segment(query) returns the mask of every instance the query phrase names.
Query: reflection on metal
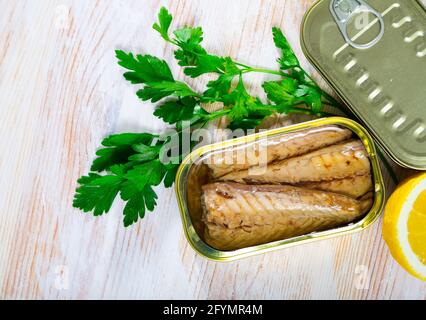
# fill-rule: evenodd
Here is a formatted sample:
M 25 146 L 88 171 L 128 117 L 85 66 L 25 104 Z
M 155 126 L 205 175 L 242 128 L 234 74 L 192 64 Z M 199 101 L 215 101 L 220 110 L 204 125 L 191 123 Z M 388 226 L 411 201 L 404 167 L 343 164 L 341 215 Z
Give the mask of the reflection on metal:
M 378 11 L 384 22 L 385 31 L 380 41 L 368 50 L 360 50 L 349 44 L 342 35 L 342 24 L 352 37 L 353 41 L 365 43 L 374 37 L 372 30 L 378 30 L 378 17 L 372 17 L 369 22 L 364 19 L 365 25 L 361 28 L 355 25 L 354 15 L 363 1 L 341 0 L 319 0 L 307 13 L 303 21 L 301 35 L 302 49 L 309 60 L 327 81 L 354 114 L 364 122 L 377 141 L 392 159 L 402 166 L 418 170 L 426 170 L 426 116 L 425 109 L 426 93 L 424 86 L 426 79 L 426 10 L 419 0 L 365 0 L 368 5 Z M 349 20 L 349 29 L 344 23 Z M 365 40 L 368 34 L 370 39 Z
M 332 0 L 330 3 L 330 10 L 346 42 L 351 46 L 357 49 L 368 49 L 372 47 L 380 41 L 384 34 L 385 28 L 383 17 L 379 12 L 361 0 Z M 356 43 L 355 41 L 360 34 L 356 36 L 352 39 L 348 34 L 348 27 L 350 20 L 360 13 L 369 13 L 373 14 L 377 18 L 374 21 L 366 26 L 360 31 L 363 33 L 372 27 L 378 21 L 380 24 L 380 30 L 377 36 L 371 41 L 369 43 L 363 44 Z

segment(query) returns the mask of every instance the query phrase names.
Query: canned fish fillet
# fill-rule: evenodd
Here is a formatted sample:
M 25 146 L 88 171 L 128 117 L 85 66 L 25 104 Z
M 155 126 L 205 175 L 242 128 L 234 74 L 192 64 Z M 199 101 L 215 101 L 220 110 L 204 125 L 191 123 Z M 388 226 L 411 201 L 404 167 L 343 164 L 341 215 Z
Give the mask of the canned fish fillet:
M 209 258 L 216 260 L 229 260 L 305 242 L 360 230 L 373 222 L 382 210 L 384 199 L 383 181 L 376 157 L 374 144 L 366 131 L 353 121 L 340 118 L 329 118 L 257 134 L 198 149 L 183 162 L 178 173 L 176 188 L 186 235 L 196 251 Z

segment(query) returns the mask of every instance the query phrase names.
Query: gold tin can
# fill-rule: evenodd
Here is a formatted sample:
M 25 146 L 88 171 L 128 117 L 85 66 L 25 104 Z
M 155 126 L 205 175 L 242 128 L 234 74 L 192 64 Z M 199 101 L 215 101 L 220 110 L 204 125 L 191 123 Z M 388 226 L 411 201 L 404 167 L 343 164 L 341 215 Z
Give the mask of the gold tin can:
M 360 121 L 369 129 L 376 141 L 396 163 L 402 166 L 418 170 L 426 170 L 426 92 L 424 88 L 426 80 L 426 12 L 421 2 L 416 0 L 319 0 L 305 14 L 301 29 L 301 46 L 307 58 Z
M 367 130 L 357 123 L 349 119 L 337 117 L 330 117 L 311 121 L 277 129 L 267 131 L 198 148 L 186 157 L 180 166 L 176 178 L 175 189 L 180 210 L 183 227 L 186 237 L 190 245 L 197 253 L 206 258 L 216 261 L 232 261 L 238 259 L 289 247 L 348 234 L 363 230 L 374 223 L 378 218 L 383 210 L 385 199 L 385 189 L 382 175 L 377 156 L 374 142 Z M 198 234 L 196 225 L 200 223 L 201 216 L 195 216 L 189 211 L 187 194 L 188 182 L 188 177 L 191 169 L 198 160 L 214 152 L 237 145 L 255 142 L 265 138 L 271 138 L 280 135 L 306 129 L 318 127 L 327 125 L 335 125 L 349 129 L 357 135 L 363 143 L 369 155 L 372 169 L 374 193 L 374 199 L 373 206 L 363 219 L 357 222 L 341 227 L 325 231 L 317 232 L 301 236 L 240 249 L 232 251 L 223 251 L 215 249 L 210 246 L 203 241 L 202 237 Z

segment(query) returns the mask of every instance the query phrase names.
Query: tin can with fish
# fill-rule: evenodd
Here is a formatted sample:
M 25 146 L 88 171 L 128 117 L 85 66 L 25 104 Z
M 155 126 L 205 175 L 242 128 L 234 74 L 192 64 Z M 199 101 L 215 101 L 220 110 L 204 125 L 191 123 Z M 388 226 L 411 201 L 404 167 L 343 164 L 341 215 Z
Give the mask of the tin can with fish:
M 196 252 L 207 258 L 218 261 L 227 261 L 362 230 L 373 223 L 379 217 L 384 205 L 385 190 L 373 140 L 367 130 L 352 120 L 337 117 L 316 120 L 283 128 L 258 133 L 240 138 L 198 148 L 184 160 L 179 169 L 176 180 L 176 191 L 184 229 L 187 239 Z
M 402 166 L 419 170 L 426 170 L 426 92 L 424 88 L 426 81 L 426 11 L 420 1 L 384 0 L 319 0 L 305 15 L 301 32 L 301 45 L 306 56 L 334 90 L 371 133 L 376 141 L 394 161 Z

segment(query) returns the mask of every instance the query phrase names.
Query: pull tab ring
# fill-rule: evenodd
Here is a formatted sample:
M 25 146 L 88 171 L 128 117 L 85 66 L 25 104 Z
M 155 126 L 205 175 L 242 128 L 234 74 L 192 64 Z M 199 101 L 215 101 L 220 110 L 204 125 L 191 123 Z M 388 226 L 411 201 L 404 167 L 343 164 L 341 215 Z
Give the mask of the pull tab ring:
M 368 49 L 372 47 L 380 41 L 384 34 L 385 28 L 383 16 L 376 10 L 367 4 L 362 0 L 331 0 L 330 5 L 330 10 L 346 42 L 351 46 L 357 49 Z M 356 43 L 349 37 L 348 32 L 348 24 L 352 17 L 356 16 L 354 15 L 365 12 L 366 13 L 370 13 L 376 17 L 379 21 L 380 25 L 380 31 L 376 38 L 370 42 L 366 44 L 360 44 Z

